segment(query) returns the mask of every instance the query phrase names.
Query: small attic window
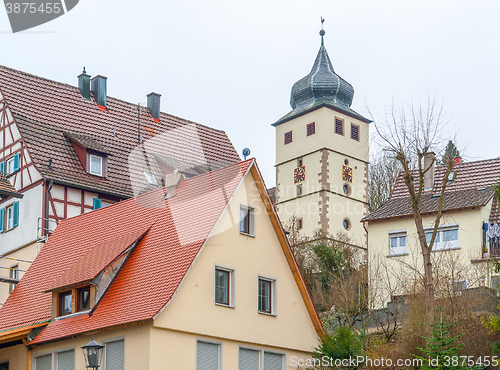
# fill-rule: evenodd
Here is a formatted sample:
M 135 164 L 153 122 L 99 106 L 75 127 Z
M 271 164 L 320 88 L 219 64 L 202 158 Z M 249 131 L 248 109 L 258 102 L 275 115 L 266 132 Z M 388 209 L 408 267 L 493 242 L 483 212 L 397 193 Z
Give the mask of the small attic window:
M 144 174 L 149 185 L 154 187 L 158 187 L 158 183 L 157 183 L 156 179 L 153 174 L 145 172 L 144 173 Z
M 86 287 L 79 288 L 77 291 L 77 312 L 89 310 L 90 308 L 90 286 L 84 286 Z
M 103 158 L 99 156 L 92 154 L 89 155 L 90 161 L 90 169 L 89 173 L 93 175 L 99 176 L 103 176 Z
M 70 290 L 71 291 L 67 291 L 60 293 L 59 294 L 59 311 L 58 315 L 61 316 L 67 315 L 72 313 L 72 291 Z

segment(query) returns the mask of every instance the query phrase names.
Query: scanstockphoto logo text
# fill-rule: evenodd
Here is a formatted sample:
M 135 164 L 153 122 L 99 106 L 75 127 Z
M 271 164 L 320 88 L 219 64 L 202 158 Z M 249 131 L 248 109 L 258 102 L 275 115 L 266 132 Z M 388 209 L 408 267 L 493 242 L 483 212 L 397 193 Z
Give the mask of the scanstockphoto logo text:
M 295 367 L 307 367 L 318 366 L 336 368 L 356 368 L 361 366 L 372 367 L 381 367 L 385 368 L 394 366 L 401 367 L 414 367 L 419 368 L 424 365 L 436 368 L 440 366 L 449 367 L 465 366 L 472 367 L 476 365 L 485 366 L 499 366 L 499 356 L 483 356 L 477 358 L 473 356 L 448 356 L 432 358 L 433 357 L 423 358 L 392 359 L 383 357 L 374 359 L 366 356 L 359 356 L 340 359 L 336 359 L 326 356 L 314 359 L 309 358 L 307 359 L 299 358 L 296 356 L 290 356 L 290 366 Z
M 30 29 L 51 21 L 65 14 L 74 8 L 78 4 L 79 0 L 53 0 L 49 1 L 37 0 L 24 1 L 12 0 L 4 0 L 5 8 L 8 16 L 12 31 L 14 33 Z

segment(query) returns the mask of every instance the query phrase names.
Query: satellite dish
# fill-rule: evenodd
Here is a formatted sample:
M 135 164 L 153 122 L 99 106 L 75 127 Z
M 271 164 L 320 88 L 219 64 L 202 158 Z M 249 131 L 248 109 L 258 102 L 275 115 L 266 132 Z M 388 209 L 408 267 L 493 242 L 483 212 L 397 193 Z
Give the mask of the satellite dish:
M 244 148 L 242 152 L 243 157 L 244 155 L 244 160 L 246 160 L 247 156 L 251 155 L 249 154 L 251 153 L 249 148 Z

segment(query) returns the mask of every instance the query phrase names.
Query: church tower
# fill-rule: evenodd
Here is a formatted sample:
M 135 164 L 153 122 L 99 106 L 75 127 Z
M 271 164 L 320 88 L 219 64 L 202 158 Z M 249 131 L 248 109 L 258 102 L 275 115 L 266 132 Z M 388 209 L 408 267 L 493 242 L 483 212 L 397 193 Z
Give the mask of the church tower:
M 295 83 L 291 91 L 291 111 L 272 125 L 276 128 L 276 206 L 281 220 L 285 225 L 292 216 L 296 215 L 298 227 L 304 235 L 312 237 L 315 231 L 320 230 L 334 237 L 340 232 L 347 234 L 352 244 L 366 249 L 366 233 L 360 220 L 368 214 L 369 125 L 370 121 L 350 108 L 354 93 L 353 87 L 335 72 L 323 42 L 325 31 L 321 30 L 321 46 L 313 66 L 309 74 Z

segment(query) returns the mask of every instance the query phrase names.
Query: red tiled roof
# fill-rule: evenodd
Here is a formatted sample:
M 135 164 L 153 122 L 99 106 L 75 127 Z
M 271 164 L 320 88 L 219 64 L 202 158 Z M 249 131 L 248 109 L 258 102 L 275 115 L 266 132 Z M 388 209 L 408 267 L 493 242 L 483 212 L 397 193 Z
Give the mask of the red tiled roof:
M 18 193 L 5 176 L 1 173 L 0 174 L 0 196 L 8 197 L 11 196 L 19 198 L 22 198 L 22 194 Z
M 447 185 L 444 199 L 443 210 L 454 210 L 474 207 L 479 206 L 483 206 L 490 200 L 493 195 L 493 190 L 492 186 L 498 182 L 500 178 L 500 158 L 470 162 L 464 162 L 454 165 L 455 179 Z M 363 220 L 373 220 L 397 217 L 411 216 L 413 212 L 407 188 L 401 173 L 397 179 L 390 197 L 388 201 L 368 215 Z M 434 174 L 433 190 L 423 194 L 420 208 L 422 213 L 430 213 L 437 212 L 438 208 L 439 194 L 440 190 L 446 170 L 445 166 L 436 166 Z M 418 178 L 415 179 L 415 186 L 418 186 Z M 417 173 L 415 170 L 414 175 L 416 178 Z
M 56 285 L 86 280 L 109 261 L 123 251 L 123 247 L 132 242 L 140 235 L 145 234 L 132 252 L 106 293 L 94 309 L 91 317 L 87 314 L 51 322 L 35 339 L 32 343 L 46 342 L 99 329 L 152 319 L 170 300 L 197 254 L 200 250 L 237 187 L 254 162 L 250 159 L 215 171 L 197 176 L 181 182 L 172 198 L 164 201 L 164 189 L 159 189 L 96 211 L 62 221 L 36 259 L 0 310 L 0 332 L 22 326 L 51 319 L 51 293 L 43 293 Z M 92 268 L 92 273 L 87 273 L 87 267 Z M 114 252 L 106 251 L 111 246 Z
M 142 189 L 148 187 L 143 171 L 156 174 L 159 180 L 161 173 L 153 157 L 157 154 L 207 169 L 216 169 L 241 160 L 224 132 L 164 113 L 160 113 L 160 122 L 155 121 L 147 109 L 140 106 L 140 119 L 137 105 L 107 96 L 107 111 L 100 110 L 94 101 L 90 102 L 83 100 L 77 87 L 53 81 L 5 67 L 0 66 L 0 90 L 13 114 L 35 164 L 44 177 L 58 181 L 107 193 L 111 193 L 125 198 L 139 194 Z M 109 153 L 107 178 L 101 178 L 87 174 L 81 164 L 67 136 L 68 131 L 72 138 L 92 149 L 101 148 Z M 139 135 L 143 136 L 143 143 L 139 145 Z M 47 165 L 52 158 L 52 169 Z

